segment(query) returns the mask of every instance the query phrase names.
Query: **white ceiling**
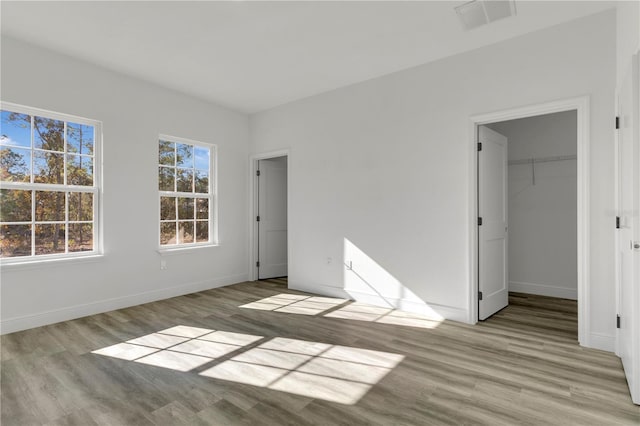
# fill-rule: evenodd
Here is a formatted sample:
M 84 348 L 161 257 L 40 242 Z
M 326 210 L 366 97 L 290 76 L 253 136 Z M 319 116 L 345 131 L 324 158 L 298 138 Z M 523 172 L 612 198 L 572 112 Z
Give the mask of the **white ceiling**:
M 240 111 L 250 113 L 425 63 L 615 7 L 615 2 L 576 1 L 516 2 L 517 16 L 464 32 L 453 8 L 462 1 L 362 1 L 216 2 L 212 1 L 74 2 L 51 1 L 39 2 L 16 2 L 3 0 L 0 4 L 2 35 L 20 39 Z

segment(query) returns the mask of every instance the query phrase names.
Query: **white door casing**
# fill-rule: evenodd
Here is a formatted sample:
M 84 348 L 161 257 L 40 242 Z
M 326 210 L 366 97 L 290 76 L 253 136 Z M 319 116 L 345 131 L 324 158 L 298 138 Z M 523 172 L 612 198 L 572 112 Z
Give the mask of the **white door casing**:
M 539 104 L 515 107 L 471 116 L 469 123 L 469 162 L 473 173 L 469 174 L 470 181 L 469 202 L 469 231 L 470 249 L 469 262 L 470 270 L 475 272 L 470 275 L 468 306 L 468 323 L 475 324 L 478 320 L 478 289 L 478 252 L 479 248 L 478 231 L 476 224 L 478 213 L 478 158 L 476 146 L 478 138 L 478 126 L 485 124 L 530 117 L 558 112 L 573 110 L 577 111 L 577 221 L 578 299 L 578 341 L 582 346 L 610 350 L 607 342 L 598 339 L 596 335 L 591 333 L 590 284 L 590 206 L 590 100 L 588 96 L 578 97 L 551 101 Z
M 259 267 L 258 278 L 263 279 L 286 276 L 288 267 L 287 262 L 287 157 L 278 157 L 280 158 L 259 160 L 258 167 L 260 173 L 258 180 L 258 215 L 260 219 L 258 223 L 258 257 Z
M 619 128 L 617 134 L 617 171 L 616 175 L 618 228 L 616 238 L 617 311 L 619 316 L 619 325 L 616 344 L 617 354 L 621 357 L 632 399 L 636 404 L 640 404 L 640 280 L 639 272 L 640 251 L 633 246 L 640 240 L 640 215 L 638 211 L 640 207 L 640 172 L 639 109 L 639 77 L 637 55 L 632 62 L 632 66 L 625 78 L 618 94 L 618 104 Z
M 478 126 L 478 141 L 481 145 L 478 154 L 478 214 L 479 218 L 478 231 L 478 279 L 479 297 L 478 318 L 482 321 L 508 305 L 508 236 L 507 187 L 507 138 L 485 126 Z

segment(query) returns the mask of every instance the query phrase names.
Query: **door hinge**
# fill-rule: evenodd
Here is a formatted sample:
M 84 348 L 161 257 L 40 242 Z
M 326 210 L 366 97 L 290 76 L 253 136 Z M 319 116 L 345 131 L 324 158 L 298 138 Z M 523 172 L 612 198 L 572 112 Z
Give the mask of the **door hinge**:
M 256 219 L 257 222 L 260 222 L 260 216 L 257 216 Z
M 478 217 L 478 218 L 477 222 L 478 226 L 482 226 L 483 222 L 483 221 L 482 217 Z
M 477 144 L 477 151 L 482 151 L 482 144 L 483 143 L 479 142 Z
M 260 170 L 257 170 L 256 172 L 256 176 L 258 176 L 258 178 L 261 174 Z
M 616 328 L 620 329 L 621 327 L 621 319 L 620 315 L 617 315 L 616 318 Z
M 478 294 L 478 299 L 479 301 L 483 300 L 483 295 L 482 291 L 479 291 Z
M 260 263 L 258 260 L 256 263 L 256 267 L 260 267 Z
M 616 216 L 616 220 L 615 225 L 616 223 L 616 229 L 620 229 L 621 225 L 621 221 L 619 216 Z
M 615 118 L 615 129 L 619 129 L 620 127 L 620 118 L 621 117 L 617 116 Z

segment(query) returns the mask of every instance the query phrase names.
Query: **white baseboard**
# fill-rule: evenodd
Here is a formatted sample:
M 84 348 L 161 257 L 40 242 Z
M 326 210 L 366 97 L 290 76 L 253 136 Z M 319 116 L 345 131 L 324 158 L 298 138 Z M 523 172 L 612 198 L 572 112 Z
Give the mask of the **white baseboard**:
M 4 319 L 0 321 L 0 334 L 5 334 L 73 319 L 152 302 L 169 298 L 247 281 L 249 275 L 245 273 L 192 283 L 109 299 L 28 315 Z
M 588 345 L 582 345 L 594 349 L 598 349 L 610 352 L 615 352 L 615 336 L 598 333 L 590 333 Z
M 509 283 L 509 291 L 531 294 L 568 299 L 577 300 L 577 288 L 572 289 L 563 287 L 523 282 L 511 281 Z
M 344 298 L 358 301 L 364 303 L 385 307 L 391 307 L 405 311 L 433 317 L 438 317 L 455 321 L 468 323 L 468 314 L 466 310 L 459 308 L 443 305 L 434 304 L 429 302 L 418 302 L 413 300 L 385 297 L 385 298 L 373 293 L 368 293 L 318 284 L 314 285 L 296 283 L 289 281 L 289 288 L 330 297 Z

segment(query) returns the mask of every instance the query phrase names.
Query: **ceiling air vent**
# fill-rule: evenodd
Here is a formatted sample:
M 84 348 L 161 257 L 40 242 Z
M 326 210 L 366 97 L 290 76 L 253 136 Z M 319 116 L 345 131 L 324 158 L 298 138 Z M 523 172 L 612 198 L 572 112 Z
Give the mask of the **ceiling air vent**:
M 515 2 L 512 0 L 475 0 L 455 7 L 456 12 L 466 30 L 472 29 L 516 14 Z

